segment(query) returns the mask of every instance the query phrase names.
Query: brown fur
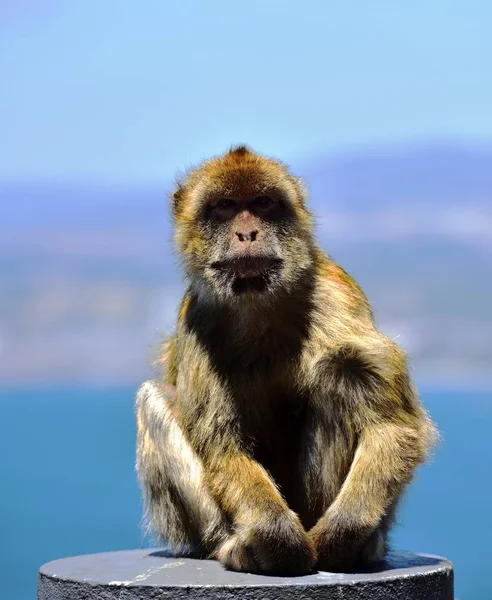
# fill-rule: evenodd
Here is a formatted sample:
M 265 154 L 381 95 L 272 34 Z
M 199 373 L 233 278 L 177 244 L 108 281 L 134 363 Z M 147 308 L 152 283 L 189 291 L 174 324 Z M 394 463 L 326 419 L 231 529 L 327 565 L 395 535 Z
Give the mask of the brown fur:
M 247 571 L 302 573 L 314 568 L 343 571 L 382 558 L 387 548 L 387 537 L 398 499 L 432 444 L 434 429 L 411 383 L 403 351 L 376 329 L 368 301 L 353 279 L 316 247 L 304 188 L 281 164 L 240 147 L 195 169 L 173 195 L 176 241 L 189 282 L 179 313 L 177 330 L 164 349 L 164 376 L 143 385 L 137 397 L 138 446 L 137 465 L 151 527 L 172 546 L 199 556 L 215 556 L 228 568 Z M 259 238 L 247 247 L 282 261 L 280 271 L 256 279 L 261 290 L 242 288 L 244 281 L 216 271 L 209 265 L 242 251 L 240 228 L 246 233 L 253 227 Z M 215 200 L 228 197 L 244 204 L 231 218 L 213 217 Z M 253 198 L 267 194 L 281 201 L 263 215 L 247 204 Z

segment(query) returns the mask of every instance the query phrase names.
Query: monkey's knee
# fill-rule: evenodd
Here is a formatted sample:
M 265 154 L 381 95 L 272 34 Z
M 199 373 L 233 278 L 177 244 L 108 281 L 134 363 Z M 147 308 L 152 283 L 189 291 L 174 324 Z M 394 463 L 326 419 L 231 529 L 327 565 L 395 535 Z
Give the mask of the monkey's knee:
M 137 394 L 137 472 L 143 495 L 149 529 L 164 541 L 177 550 L 190 549 L 199 554 L 213 549 L 226 535 L 225 522 L 223 516 L 204 485 L 203 468 L 201 461 L 190 445 L 174 416 L 172 406 L 175 395 L 174 388 L 154 381 L 150 381 L 143 384 Z
M 136 399 L 136 410 L 138 433 L 139 434 L 146 429 L 153 430 L 156 425 L 160 426 L 166 414 L 175 399 L 176 393 L 174 386 L 162 383 L 156 380 L 148 380 L 142 384 L 137 392 Z

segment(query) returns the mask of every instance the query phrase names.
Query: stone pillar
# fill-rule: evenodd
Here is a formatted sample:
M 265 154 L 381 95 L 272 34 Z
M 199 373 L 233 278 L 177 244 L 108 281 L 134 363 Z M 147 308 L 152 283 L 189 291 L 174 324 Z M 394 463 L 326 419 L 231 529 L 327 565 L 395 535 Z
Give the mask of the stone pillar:
M 216 561 L 174 557 L 163 551 L 148 549 L 86 555 L 58 560 L 46 564 L 40 569 L 37 600 L 229 600 L 236 599 L 244 600 L 453 600 L 453 566 L 448 560 L 435 556 L 402 552 L 391 552 L 383 563 L 353 574 L 340 574 L 319 571 L 305 576 L 285 577 L 247 574 L 227 571 Z

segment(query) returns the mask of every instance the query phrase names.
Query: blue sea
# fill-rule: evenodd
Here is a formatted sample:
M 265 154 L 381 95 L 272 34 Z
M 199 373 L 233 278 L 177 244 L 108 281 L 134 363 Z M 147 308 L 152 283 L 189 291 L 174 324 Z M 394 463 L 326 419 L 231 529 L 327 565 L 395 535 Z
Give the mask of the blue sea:
M 12 390 L 0 392 L 0 449 L 1 453 L 0 538 L 0 556 L 3 600 L 35 600 L 37 573 L 41 564 L 57 558 L 79 554 L 142 547 L 146 545 L 141 532 L 141 502 L 134 471 L 135 430 L 133 408 L 134 389 L 58 389 L 33 392 Z M 456 597 L 465 600 L 492 600 L 491 558 L 492 512 L 492 392 L 441 392 L 421 390 L 423 399 L 442 433 L 443 438 L 431 463 L 421 468 L 405 499 L 393 537 L 395 548 L 445 555 L 455 563 Z

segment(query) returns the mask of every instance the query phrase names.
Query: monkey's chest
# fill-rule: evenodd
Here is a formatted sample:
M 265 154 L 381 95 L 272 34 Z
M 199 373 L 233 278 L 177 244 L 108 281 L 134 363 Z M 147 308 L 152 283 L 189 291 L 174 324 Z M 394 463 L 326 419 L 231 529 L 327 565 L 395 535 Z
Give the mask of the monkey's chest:
M 301 461 L 301 455 L 305 430 L 306 409 L 299 398 L 283 397 L 268 411 L 249 420 L 247 424 L 247 436 L 250 441 L 254 457 L 271 475 L 286 496 L 290 496 L 291 488 L 295 487 L 296 481 L 295 473 Z

